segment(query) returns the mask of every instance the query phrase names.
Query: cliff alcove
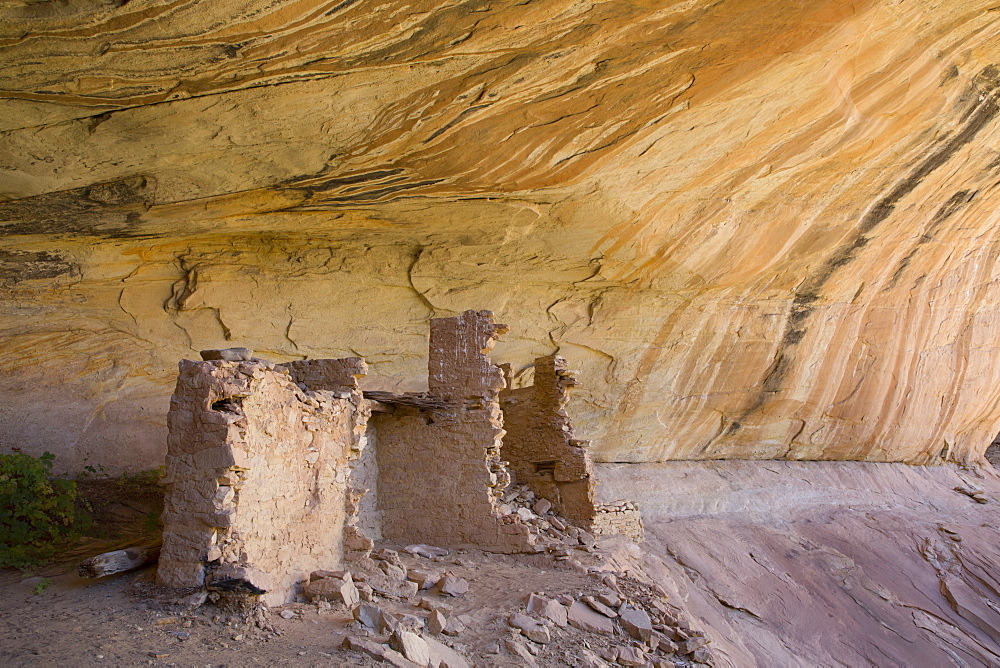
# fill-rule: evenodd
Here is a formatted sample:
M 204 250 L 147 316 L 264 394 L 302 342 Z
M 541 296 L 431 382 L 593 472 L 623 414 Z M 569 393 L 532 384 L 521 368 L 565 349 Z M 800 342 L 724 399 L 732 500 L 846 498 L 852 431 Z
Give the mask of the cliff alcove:
M 567 411 L 594 464 L 598 502 L 636 496 L 650 528 L 646 543 L 665 562 L 614 552 L 607 562 L 651 569 L 714 636 L 723 665 L 910 662 L 921 655 L 965 665 L 997 661 L 996 554 L 996 437 L 1000 422 L 1000 15 L 995 0 L 764 0 L 613 2 L 594 0 L 384 0 L 11 0 L 0 5 L 0 450 L 55 454 L 60 471 L 137 472 L 164 464 L 177 363 L 204 350 L 247 346 L 278 366 L 363 357 L 368 373 L 351 392 L 427 393 L 428 322 L 482 308 L 517 326 L 492 352 L 506 367 L 503 401 L 512 415 L 530 403 L 532 360 L 565 358 L 582 381 Z M 243 415 L 234 397 L 219 397 L 218 420 Z M 879 637 L 889 627 L 903 642 Z M 878 559 L 892 553 L 896 571 Z
M 372 383 L 419 391 L 427 319 L 484 307 L 521 326 L 499 356 L 526 359 L 559 351 L 587 378 L 573 416 L 603 461 L 737 458 L 976 462 L 998 428 L 997 283 L 998 14 L 989 2 L 756 2 L 698 3 L 501 2 L 345 4 L 317 2 L 7 2 L 0 10 L 0 198 L 3 362 L 0 437 L 4 445 L 53 451 L 68 471 L 87 463 L 135 469 L 163 461 L 166 411 L 176 360 L 234 340 L 279 360 L 364 356 L 372 365 Z

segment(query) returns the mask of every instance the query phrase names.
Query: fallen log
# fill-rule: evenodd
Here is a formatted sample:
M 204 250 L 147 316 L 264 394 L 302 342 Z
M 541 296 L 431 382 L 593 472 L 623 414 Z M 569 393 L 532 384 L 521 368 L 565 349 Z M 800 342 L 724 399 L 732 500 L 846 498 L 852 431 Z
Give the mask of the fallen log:
M 146 543 L 99 554 L 84 560 L 77 568 L 78 576 L 86 578 L 94 578 L 134 570 L 157 561 L 160 553 L 162 541 L 158 539 Z

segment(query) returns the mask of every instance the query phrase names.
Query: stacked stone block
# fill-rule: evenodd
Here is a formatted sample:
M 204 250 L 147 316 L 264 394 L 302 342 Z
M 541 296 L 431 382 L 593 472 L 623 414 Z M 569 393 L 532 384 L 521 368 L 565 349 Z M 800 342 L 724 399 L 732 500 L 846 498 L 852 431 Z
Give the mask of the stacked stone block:
M 622 535 L 638 543 L 642 542 L 644 538 L 644 530 L 640 512 L 635 503 L 625 500 L 598 504 L 592 524 L 591 529 L 595 535 L 609 535 L 613 534 Z
M 377 414 L 373 420 L 378 436 L 379 500 L 385 538 L 448 545 L 472 545 L 499 552 L 531 551 L 533 543 L 528 528 L 515 518 L 501 518 L 496 498 L 510 479 L 500 456 L 504 428 L 498 393 L 506 385 L 501 370 L 491 362 L 488 355 L 497 337 L 509 328 L 495 323 L 489 311 L 467 311 L 455 318 L 432 319 L 429 361 L 429 395 L 444 400 L 448 407 L 433 409 L 398 405 L 393 413 Z
M 552 355 L 536 358 L 534 369 L 534 384 L 530 387 L 502 390 L 500 396 L 506 434 L 503 439 L 503 454 L 516 481 L 527 485 L 538 495 L 551 501 L 559 514 L 585 526 L 590 526 L 595 514 L 593 470 L 586 446 L 589 442 L 575 439 L 571 421 L 565 409 L 570 388 L 576 385 L 575 372 L 568 370 L 565 358 Z
M 305 391 L 294 382 L 289 369 L 258 360 L 185 362 L 180 363 L 180 373 L 168 416 L 169 431 L 163 544 L 157 581 L 172 587 L 195 587 L 222 581 L 243 581 L 247 589 L 265 591 L 264 601 L 283 604 L 293 596 L 298 583 L 313 570 L 338 568 L 345 551 L 344 536 L 350 534 L 353 495 L 352 465 L 364 447 L 369 408 L 350 372 L 340 378 L 338 390 Z M 357 363 L 344 368 L 359 371 Z

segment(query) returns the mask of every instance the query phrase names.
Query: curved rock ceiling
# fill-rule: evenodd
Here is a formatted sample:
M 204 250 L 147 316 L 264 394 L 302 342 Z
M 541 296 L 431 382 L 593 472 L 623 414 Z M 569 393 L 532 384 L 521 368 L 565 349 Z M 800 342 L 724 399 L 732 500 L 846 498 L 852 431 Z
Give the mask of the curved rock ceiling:
M 863 459 L 914 462 L 978 460 L 1000 426 L 1000 264 L 1000 9 L 994 0 L 601 2 L 586 0 L 427 2 L 336 0 L 65 0 L 0 6 L 0 279 L 4 284 L 0 314 L 0 443 L 59 454 L 64 467 L 146 468 L 163 460 L 166 409 L 179 359 L 203 348 L 246 344 L 272 360 L 363 354 L 372 366 L 368 388 L 422 390 L 428 317 L 487 307 L 513 328 L 493 356 L 523 370 L 534 356 L 559 350 L 581 373 L 573 414 L 598 460 L 628 462 L 716 458 Z

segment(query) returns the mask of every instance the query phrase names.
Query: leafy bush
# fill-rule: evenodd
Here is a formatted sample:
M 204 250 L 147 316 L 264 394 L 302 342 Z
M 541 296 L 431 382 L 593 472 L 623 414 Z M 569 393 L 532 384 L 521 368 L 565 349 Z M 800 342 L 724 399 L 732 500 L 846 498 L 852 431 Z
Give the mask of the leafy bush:
M 72 480 L 54 479 L 50 477 L 54 455 L 46 452 L 37 459 L 22 453 L 0 455 L 0 567 L 28 567 L 52 556 L 60 547 L 76 537 L 75 524 L 76 514 L 75 510 L 76 484 Z

